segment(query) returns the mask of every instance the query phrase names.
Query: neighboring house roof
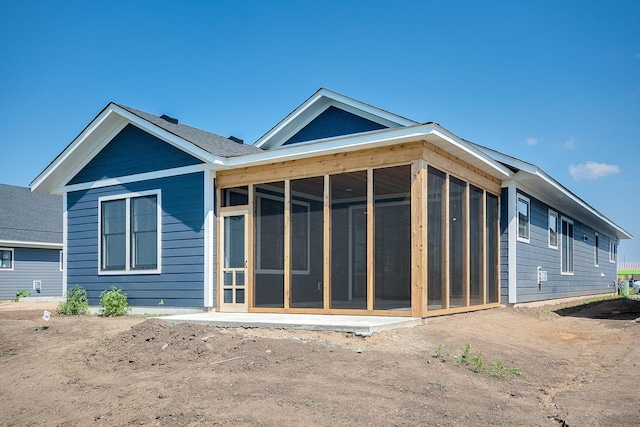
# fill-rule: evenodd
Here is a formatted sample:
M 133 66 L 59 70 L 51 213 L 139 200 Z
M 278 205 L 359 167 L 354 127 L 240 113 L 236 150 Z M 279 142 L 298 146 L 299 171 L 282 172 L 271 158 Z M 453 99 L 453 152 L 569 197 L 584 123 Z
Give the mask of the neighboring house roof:
M 478 144 L 471 143 L 501 163 L 506 165 L 514 172 L 513 179 L 520 184 L 534 196 L 546 203 L 552 204 L 552 208 L 562 210 L 565 214 L 570 215 L 598 231 L 606 231 L 609 235 L 618 239 L 633 239 L 632 235 L 561 184 L 538 166 Z
M 18 246 L 62 248 L 63 236 L 63 211 L 62 196 L 32 193 L 29 188 L 0 184 L 0 246 Z

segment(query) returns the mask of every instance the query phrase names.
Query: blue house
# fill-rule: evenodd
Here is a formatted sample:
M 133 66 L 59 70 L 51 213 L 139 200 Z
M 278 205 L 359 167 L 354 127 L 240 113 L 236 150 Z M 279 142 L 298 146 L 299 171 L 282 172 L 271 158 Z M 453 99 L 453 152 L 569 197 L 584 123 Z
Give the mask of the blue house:
M 63 273 L 63 225 L 62 196 L 32 193 L 29 188 L 0 184 L 0 299 L 14 299 L 19 290 L 29 291 L 32 297 L 61 297 L 63 293 L 62 279 Z
M 93 305 L 101 292 L 112 284 L 125 290 L 132 305 L 148 310 L 171 307 L 194 310 L 345 314 L 372 314 L 421 317 L 489 308 L 512 303 L 614 292 L 608 286 L 615 276 L 615 264 L 604 258 L 609 244 L 614 257 L 618 242 L 632 236 L 534 166 L 466 141 L 434 122 L 420 123 L 323 88 L 319 90 L 251 145 L 182 124 L 175 118 L 150 114 L 110 102 L 31 184 L 32 191 L 62 195 L 64 210 L 65 287 L 78 284 L 86 288 Z M 596 264 L 587 262 L 588 251 L 595 246 Z

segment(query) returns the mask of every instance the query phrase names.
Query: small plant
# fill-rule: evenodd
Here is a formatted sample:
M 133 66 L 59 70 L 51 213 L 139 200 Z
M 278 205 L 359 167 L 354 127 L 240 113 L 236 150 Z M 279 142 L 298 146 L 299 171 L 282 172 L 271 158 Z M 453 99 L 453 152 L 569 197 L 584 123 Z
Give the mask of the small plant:
M 437 358 L 443 359 L 443 361 L 446 360 L 450 359 L 450 353 L 444 351 L 444 348 L 442 344 L 440 344 L 436 347 L 435 356 Z
M 64 315 L 83 315 L 87 313 L 89 306 L 87 291 L 78 285 L 76 285 L 71 289 L 67 290 L 65 301 L 58 304 L 56 308 L 56 313 Z
M 466 343 L 464 351 L 457 359 L 458 364 L 462 364 L 467 365 L 471 363 L 472 355 L 470 349 L 470 345 Z
M 100 315 L 109 317 L 126 315 L 130 309 L 127 299 L 127 295 L 121 289 L 117 289 L 112 285 L 109 290 L 103 291 L 100 295 L 100 299 L 99 303 L 100 309 Z
M 16 302 L 18 302 L 20 298 L 30 297 L 31 295 L 32 294 L 28 291 L 23 289 L 17 291 L 16 296 L 14 300 Z

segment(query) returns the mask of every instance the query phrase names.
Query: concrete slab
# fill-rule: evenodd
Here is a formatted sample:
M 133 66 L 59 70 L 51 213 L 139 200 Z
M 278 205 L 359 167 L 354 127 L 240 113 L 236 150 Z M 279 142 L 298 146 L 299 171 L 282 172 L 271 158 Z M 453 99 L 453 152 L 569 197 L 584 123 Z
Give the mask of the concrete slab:
M 319 315 L 268 313 L 228 313 L 210 312 L 208 313 L 186 314 L 159 317 L 157 318 L 173 323 L 187 322 L 204 324 L 221 327 L 232 327 L 278 329 L 346 332 L 364 336 L 369 336 L 374 333 L 398 328 L 411 327 L 423 324 L 423 320 L 419 318 L 376 316 Z

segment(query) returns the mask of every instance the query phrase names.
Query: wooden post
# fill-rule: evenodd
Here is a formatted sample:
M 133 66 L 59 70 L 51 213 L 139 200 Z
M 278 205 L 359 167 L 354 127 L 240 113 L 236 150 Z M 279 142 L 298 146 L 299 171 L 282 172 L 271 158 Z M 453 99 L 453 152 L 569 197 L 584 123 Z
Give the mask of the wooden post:
M 445 182 L 445 187 L 443 197 L 443 206 L 444 210 L 443 214 L 445 219 L 445 226 L 444 235 L 445 239 L 444 246 L 444 279 L 442 296 L 443 294 L 443 309 L 450 309 L 450 232 L 449 193 L 450 176 L 447 172 Z
M 290 180 L 286 179 L 284 182 L 284 259 L 284 309 L 290 309 L 291 287 L 292 274 L 291 251 L 291 191 Z
M 367 310 L 374 310 L 374 300 L 375 296 L 374 292 L 375 282 L 375 232 L 374 209 L 374 172 L 372 168 L 368 168 L 367 171 L 367 296 Z
M 247 233 L 247 245 L 246 249 L 247 263 L 246 284 L 247 300 L 249 305 L 249 309 L 255 307 L 254 293 L 255 279 L 255 249 L 254 245 L 255 239 L 254 221 L 255 209 L 254 203 L 255 193 L 255 189 L 253 184 L 248 184 L 248 211 L 246 228 L 245 233 Z
M 330 175 L 326 174 L 324 176 L 324 187 L 323 228 L 323 307 L 325 312 L 330 309 L 331 295 L 331 229 L 331 202 L 330 179 Z
M 426 221 L 427 197 L 426 179 L 427 175 L 426 164 L 424 160 L 421 159 L 412 161 L 411 182 L 411 315 L 414 317 L 424 317 L 427 305 L 426 298 L 427 270 L 428 261 L 426 247 L 427 249 L 427 225 Z

